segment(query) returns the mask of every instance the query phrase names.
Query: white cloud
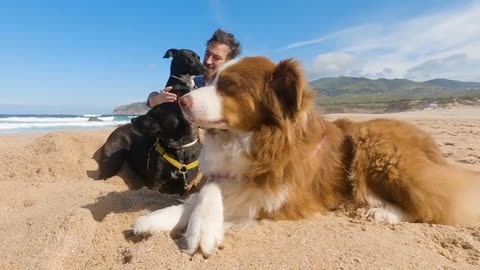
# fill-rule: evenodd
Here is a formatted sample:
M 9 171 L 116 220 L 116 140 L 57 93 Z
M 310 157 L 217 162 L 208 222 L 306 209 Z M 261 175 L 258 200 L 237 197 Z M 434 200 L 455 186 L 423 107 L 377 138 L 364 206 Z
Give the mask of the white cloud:
M 338 31 L 316 39 L 292 43 L 284 48 L 297 48 L 308 45 L 333 41 L 336 45 L 336 49 L 328 54 L 321 53 L 310 63 L 306 65 L 309 75 L 316 77 L 338 75 L 353 75 L 371 77 L 392 77 L 410 78 L 418 80 L 425 80 L 440 77 L 465 80 L 480 80 L 480 3 L 474 3 L 460 9 L 429 14 L 392 24 L 370 24 L 365 26 L 353 27 Z
M 309 40 L 301 41 L 292 43 L 287 45 L 283 47 L 276 51 L 283 51 L 289 49 L 296 48 L 319 43 L 329 40 L 331 40 L 340 37 L 344 35 L 353 34 L 359 31 L 363 30 L 367 28 L 367 26 L 355 26 L 357 27 L 353 27 L 341 30 L 336 32 L 330 33 L 326 35 Z
M 474 59 L 470 58 L 465 54 L 456 54 L 443 58 L 430 60 L 413 67 L 407 70 L 406 77 L 415 80 L 427 80 L 433 77 L 450 78 L 454 77 L 460 80 L 465 80 L 480 81 L 480 73 L 479 69 L 480 65 L 480 59 Z
M 308 69 L 311 77 L 320 76 L 331 76 L 346 75 L 348 74 L 353 75 L 357 69 L 361 68 L 364 63 L 361 59 L 351 54 L 342 52 L 334 52 L 332 53 L 320 54 L 316 56 L 316 57 L 311 65 L 306 68 Z

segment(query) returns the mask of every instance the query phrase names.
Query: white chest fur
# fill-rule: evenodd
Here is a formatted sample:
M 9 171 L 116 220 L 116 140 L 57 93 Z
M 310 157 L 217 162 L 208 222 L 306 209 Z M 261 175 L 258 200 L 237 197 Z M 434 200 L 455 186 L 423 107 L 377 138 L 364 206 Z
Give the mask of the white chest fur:
M 227 176 L 239 181 L 249 167 L 248 161 L 244 158 L 244 154 L 248 152 L 250 147 L 250 143 L 251 133 L 236 133 L 229 131 L 220 131 L 208 132 L 206 133 L 202 151 L 199 160 L 201 169 L 205 175 Z
M 256 218 L 261 209 L 267 212 L 274 212 L 280 208 L 284 204 L 288 197 L 288 186 L 282 188 L 276 193 L 267 192 L 259 188 L 246 187 L 243 176 L 249 168 L 249 162 L 243 155 L 249 151 L 251 142 L 251 133 L 233 133 L 229 131 L 220 131 L 206 134 L 202 151 L 200 158 L 200 167 L 205 175 L 215 177 L 215 180 L 221 189 L 224 207 L 224 217 L 226 222 L 242 225 Z

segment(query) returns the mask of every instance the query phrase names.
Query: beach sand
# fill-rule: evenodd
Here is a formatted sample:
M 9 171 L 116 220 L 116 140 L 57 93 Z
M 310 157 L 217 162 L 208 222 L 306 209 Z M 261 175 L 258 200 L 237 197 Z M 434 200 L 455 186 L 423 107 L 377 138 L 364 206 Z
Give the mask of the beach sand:
M 167 234 L 158 234 L 143 240 L 133 236 L 131 230 L 134 220 L 145 213 L 177 202 L 177 197 L 164 195 L 144 189 L 131 190 L 126 183 L 134 176 L 125 168 L 119 175 L 105 181 L 94 181 L 97 165 L 93 157 L 113 129 L 95 131 L 65 132 L 31 135 L 0 135 L 0 269 L 480 269 L 480 224 L 468 226 L 447 226 L 423 224 L 410 224 L 384 225 L 365 220 L 356 213 L 340 210 L 301 221 L 261 222 L 255 226 L 239 230 L 231 230 L 226 233 L 224 248 L 207 260 L 198 254 L 192 257 L 180 251 L 184 245 L 181 240 L 174 240 Z M 378 117 L 405 119 L 418 125 L 433 134 L 445 155 L 462 166 L 480 169 L 480 108 L 454 108 L 382 115 L 329 115 L 328 118 L 346 117 L 357 120 Z

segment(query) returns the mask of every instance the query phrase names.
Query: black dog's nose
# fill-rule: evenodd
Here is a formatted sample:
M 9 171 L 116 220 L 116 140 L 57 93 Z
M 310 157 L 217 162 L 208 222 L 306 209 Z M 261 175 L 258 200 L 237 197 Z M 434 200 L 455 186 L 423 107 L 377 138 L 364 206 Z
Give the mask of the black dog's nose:
M 187 96 L 183 96 L 179 99 L 179 103 L 182 108 L 186 109 L 190 108 L 193 104 L 193 102 L 192 98 L 188 95 Z

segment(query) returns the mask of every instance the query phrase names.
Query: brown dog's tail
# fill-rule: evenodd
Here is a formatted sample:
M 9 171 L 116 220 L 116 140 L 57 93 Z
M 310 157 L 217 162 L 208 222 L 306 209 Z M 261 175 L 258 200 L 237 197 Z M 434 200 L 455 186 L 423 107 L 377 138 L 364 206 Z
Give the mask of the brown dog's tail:
M 417 175 L 415 183 L 410 187 L 410 197 L 412 204 L 412 209 L 419 221 L 432 223 L 449 224 L 470 224 L 480 222 L 480 172 L 470 170 L 456 167 L 449 165 L 436 165 L 424 169 Z

